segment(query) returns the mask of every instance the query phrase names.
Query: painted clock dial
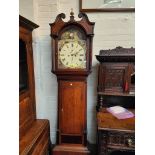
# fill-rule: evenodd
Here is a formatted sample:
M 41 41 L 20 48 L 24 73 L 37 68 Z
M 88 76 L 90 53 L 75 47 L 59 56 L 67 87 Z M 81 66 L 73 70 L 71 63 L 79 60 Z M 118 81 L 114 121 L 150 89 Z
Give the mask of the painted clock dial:
M 77 69 L 82 69 L 86 68 L 86 41 L 82 39 L 80 32 L 79 32 L 76 30 L 69 30 L 71 31 L 67 31 L 62 34 L 61 38 L 58 43 L 58 68 L 63 68 L 61 69 L 66 68 Z

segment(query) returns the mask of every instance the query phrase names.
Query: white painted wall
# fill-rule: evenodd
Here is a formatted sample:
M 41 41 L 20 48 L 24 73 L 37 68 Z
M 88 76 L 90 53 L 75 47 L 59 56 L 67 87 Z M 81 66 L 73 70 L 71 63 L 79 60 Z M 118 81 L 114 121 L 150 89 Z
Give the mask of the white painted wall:
M 33 0 L 19 0 L 19 11 L 20 15 L 21 15 L 32 21 L 34 20 L 34 15 L 33 4 Z
M 51 73 L 51 47 L 50 28 L 49 23 L 53 23 L 57 14 L 62 12 L 66 14 L 66 18 L 65 21 L 69 20 L 70 9 L 73 8 L 75 15 L 76 19 L 81 20 L 76 16 L 79 12 L 79 0 L 27 0 L 25 3 L 25 0 L 20 0 L 20 14 L 37 23 L 40 27 L 35 31 L 33 36 L 34 40 L 33 44 L 34 50 L 35 79 L 36 91 L 37 118 L 46 118 L 50 120 L 51 135 L 52 143 L 55 143 L 56 136 L 57 118 L 57 80 L 55 75 Z M 96 136 L 96 120 L 95 116 L 96 96 L 97 72 L 97 66 L 98 62 L 96 60 L 95 55 L 98 54 L 100 49 L 105 49 L 114 48 L 117 46 L 129 47 L 134 46 L 135 41 L 134 40 L 135 35 L 134 28 L 134 13 L 86 13 L 91 21 L 96 22 L 95 27 L 95 32 L 93 46 L 93 71 L 88 78 L 87 109 L 87 119 L 88 137 L 88 141 L 95 144 Z

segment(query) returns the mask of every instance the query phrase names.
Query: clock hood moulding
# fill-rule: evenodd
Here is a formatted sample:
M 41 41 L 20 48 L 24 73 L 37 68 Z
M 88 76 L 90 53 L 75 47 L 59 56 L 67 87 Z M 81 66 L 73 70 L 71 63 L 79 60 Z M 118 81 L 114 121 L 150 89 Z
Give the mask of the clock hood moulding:
M 79 21 L 75 21 L 73 14 L 70 16 L 70 20 L 67 22 L 63 22 L 65 21 L 61 20 L 66 18 L 66 15 L 63 13 L 59 13 L 61 14 L 58 14 L 56 18 L 54 23 L 50 23 L 49 25 L 51 26 L 51 36 L 54 37 L 58 36 L 58 34 L 61 30 L 63 28 L 71 24 L 74 24 L 80 26 L 85 31 L 88 36 L 90 36 L 88 35 L 92 36 L 94 35 L 93 31 L 94 33 L 94 28 L 95 22 L 90 22 L 87 15 L 84 13 L 80 13 L 79 12 L 78 17 L 82 19 Z M 56 25 L 58 24 L 59 26 Z

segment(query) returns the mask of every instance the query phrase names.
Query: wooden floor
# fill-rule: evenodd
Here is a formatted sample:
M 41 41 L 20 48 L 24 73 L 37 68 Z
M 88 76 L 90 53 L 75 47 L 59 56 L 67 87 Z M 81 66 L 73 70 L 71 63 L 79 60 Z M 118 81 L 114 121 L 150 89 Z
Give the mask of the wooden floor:
M 97 148 L 95 144 L 90 144 L 89 143 L 88 148 L 90 151 L 91 152 L 90 155 L 98 155 L 97 152 Z M 121 152 L 117 151 L 110 154 L 111 155 L 119 155 L 117 154 L 122 155 L 135 155 L 135 153 L 133 152 Z M 80 153 L 81 154 L 77 153 L 72 154 L 74 153 L 70 152 L 71 153 L 66 152 L 62 154 L 62 151 L 61 154 L 60 153 L 58 154 L 54 154 L 52 153 L 51 155 L 84 155 Z M 55 145 L 52 145 L 52 148 L 55 148 Z
M 94 144 L 90 144 L 89 143 L 88 148 L 90 151 L 90 155 L 98 155 L 97 152 L 97 146 Z M 113 155 L 119 155 L 117 154 L 122 155 L 135 155 L 135 153 L 133 152 L 121 152 L 117 151 L 110 154 Z M 77 154 L 79 153 L 75 154 L 76 153 L 73 154 L 72 152 L 68 153 L 66 152 L 65 154 L 64 152 L 63 155 L 80 155 L 82 154 Z M 56 145 L 52 145 L 52 148 L 56 147 L 54 146 Z M 62 155 L 62 154 L 56 154 L 57 155 Z M 54 153 L 50 154 L 53 155 L 53 154 Z

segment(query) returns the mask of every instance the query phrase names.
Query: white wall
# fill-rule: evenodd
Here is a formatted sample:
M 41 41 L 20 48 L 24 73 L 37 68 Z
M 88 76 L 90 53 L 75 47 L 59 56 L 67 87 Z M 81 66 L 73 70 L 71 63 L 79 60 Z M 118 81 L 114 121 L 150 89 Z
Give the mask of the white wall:
M 52 143 L 55 143 L 56 136 L 57 116 L 57 80 L 55 75 L 51 73 L 51 47 L 50 28 L 49 23 L 53 23 L 57 14 L 62 12 L 66 14 L 66 18 L 65 21 L 70 19 L 69 18 L 70 9 L 73 8 L 75 15 L 76 19 L 81 20 L 76 16 L 79 12 L 79 4 L 78 0 L 29 0 L 26 4 L 21 2 L 25 0 L 20 0 L 20 14 L 26 17 L 37 23 L 40 27 L 34 31 L 34 41 L 33 45 L 34 49 L 34 58 L 35 72 L 36 94 L 37 116 L 39 118 L 46 118 L 50 120 L 51 135 Z M 95 22 L 95 32 L 93 46 L 93 71 L 88 78 L 87 109 L 87 117 L 88 139 L 90 143 L 95 143 L 96 135 L 96 121 L 95 117 L 96 95 L 97 73 L 97 63 L 95 56 L 99 51 L 101 49 L 105 49 L 114 48 L 117 46 L 129 47 L 134 46 L 134 33 L 134 13 L 86 13 L 91 21 Z M 34 10 L 29 10 L 30 8 Z M 26 8 L 29 8 L 27 11 Z
M 33 4 L 33 0 L 19 0 L 19 11 L 20 15 L 21 15 L 32 21 L 34 20 L 34 15 Z

